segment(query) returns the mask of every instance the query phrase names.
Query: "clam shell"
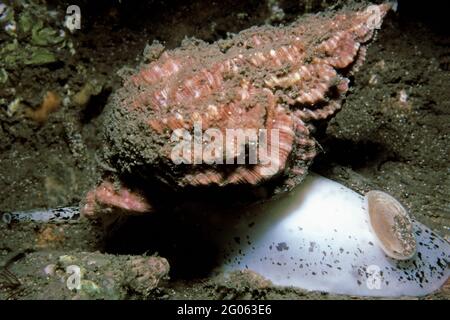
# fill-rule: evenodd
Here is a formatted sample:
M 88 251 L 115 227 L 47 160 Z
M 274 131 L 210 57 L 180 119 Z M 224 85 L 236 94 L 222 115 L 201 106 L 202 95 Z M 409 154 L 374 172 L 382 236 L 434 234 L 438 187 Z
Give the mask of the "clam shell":
M 380 191 L 370 191 L 365 195 L 370 219 L 370 225 L 377 238 L 380 246 L 389 257 L 399 260 L 407 260 L 412 258 L 416 252 L 417 245 L 413 230 L 413 224 L 406 209 L 401 204 L 401 203 L 387 193 Z

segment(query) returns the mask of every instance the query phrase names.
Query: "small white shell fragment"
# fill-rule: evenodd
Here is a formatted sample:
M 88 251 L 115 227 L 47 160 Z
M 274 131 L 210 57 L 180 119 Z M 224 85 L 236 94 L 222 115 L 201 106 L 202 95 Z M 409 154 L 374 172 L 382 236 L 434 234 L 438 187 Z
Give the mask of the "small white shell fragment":
M 402 296 L 424 296 L 437 290 L 449 279 L 450 244 L 419 222 L 412 220 L 413 231 L 417 241 L 417 254 L 405 262 L 389 258 L 377 244 L 377 238 L 371 229 L 365 200 L 363 196 L 338 183 L 316 175 L 309 174 L 303 183 L 285 196 L 238 212 L 218 212 L 214 215 L 206 217 L 204 221 L 209 220 L 208 227 L 209 236 L 217 247 L 222 248 L 221 255 L 222 259 L 217 270 L 225 273 L 241 269 L 249 269 L 261 275 L 276 285 L 298 287 L 303 289 L 350 295 L 391 297 Z
M 401 260 L 407 260 L 412 258 L 416 252 L 416 240 L 413 231 L 413 225 L 411 220 L 408 215 L 407 210 L 402 206 L 400 202 L 388 194 L 381 191 L 370 191 L 365 195 L 368 210 L 371 228 L 377 237 L 378 244 L 390 258 Z
M 73 207 L 63 207 L 51 209 L 41 209 L 25 211 L 5 212 L 1 214 L 1 221 L 6 224 L 8 224 L 15 221 L 20 222 L 24 222 L 28 221 L 48 223 L 49 222 L 64 222 L 79 218 L 80 214 L 78 205 Z

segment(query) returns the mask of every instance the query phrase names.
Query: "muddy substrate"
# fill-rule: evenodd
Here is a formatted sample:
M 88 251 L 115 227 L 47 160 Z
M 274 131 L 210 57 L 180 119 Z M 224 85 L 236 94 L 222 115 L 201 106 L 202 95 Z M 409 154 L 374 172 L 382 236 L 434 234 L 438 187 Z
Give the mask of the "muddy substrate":
M 433 14 L 418 16 L 413 7 L 403 7 L 401 1 L 398 12 L 388 16 L 376 41 L 369 47 L 366 64 L 352 80 L 352 88 L 342 110 L 318 136 L 322 151 L 313 164 L 313 171 L 340 182 L 359 192 L 377 189 L 384 190 L 397 198 L 409 209 L 412 216 L 448 239 L 450 235 L 450 173 L 449 169 L 450 123 L 450 96 L 449 83 L 450 36 L 440 26 L 438 17 L 431 19 Z M 227 1 L 211 5 L 201 1 L 189 5 L 169 1 L 149 4 L 139 9 L 143 18 L 132 18 L 134 11 L 100 2 L 94 7 L 83 4 L 86 11 L 85 31 L 72 35 L 77 53 L 71 59 L 55 66 L 30 68 L 14 75 L 21 80 L 17 88 L 24 98 L 32 101 L 48 90 L 57 90 L 68 83 L 75 93 L 91 78 L 100 79 L 104 89 L 83 108 L 62 107 L 42 125 L 23 117 L 9 117 L 4 110 L 0 110 L 0 149 L 0 211 L 10 211 L 78 204 L 87 190 L 97 179 L 95 151 L 99 148 L 98 117 L 110 93 L 121 84 L 116 72 L 124 66 L 136 67 L 145 44 L 155 39 L 162 41 L 170 48 L 177 46 L 185 36 L 194 36 L 209 42 L 225 37 L 227 32 L 234 32 L 266 22 L 278 23 L 265 3 L 259 1 L 239 2 Z M 170 213 L 147 217 L 134 217 L 105 237 L 102 228 L 85 222 L 57 225 L 22 224 L 0 225 L 0 259 L 3 272 L 0 278 L 0 299 L 72 298 L 169 299 L 187 298 L 222 299 L 244 298 L 253 299 L 350 299 L 354 297 L 305 292 L 297 289 L 275 287 L 251 273 L 236 274 L 229 279 L 205 277 L 212 263 L 196 244 L 205 241 L 197 236 L 195 231 L 171 220 Z M 134 279 L 112 275 L 108 281 L 98 276 L 123 267 L 126 260 L 146 255 L 166 257 L 171 265 L 170 279 L 162 278 L 157 287 L 146 290 L 136 290 L 128 284 Z M 68 276 L 62 271 L 63 261 L 86 261 L 86 275 L 90 276 L 81 296 L 67 289 L 64 284 Z M 282 22 L 289 22 L 307 7 L 295 5 L 299 1 L 279 1 L 286 14 Z M 450 295 L 448 288 L 425 299 L 448 299 Z M 322 10 L 320 6 L 311 5 L 309 10 Z M 152 18 L 143 19 L 146 11 Z M 82 74 L 73 70 L 86 69 Z

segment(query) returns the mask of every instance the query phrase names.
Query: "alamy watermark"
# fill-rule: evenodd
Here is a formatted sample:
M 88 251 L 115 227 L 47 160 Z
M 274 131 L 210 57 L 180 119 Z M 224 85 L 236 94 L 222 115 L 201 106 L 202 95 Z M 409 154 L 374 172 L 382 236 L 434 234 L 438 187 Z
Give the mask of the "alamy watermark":
M 378 29 L 381 27 L 382 19 L 382 13 L 380 7 L 377 5 L 369 5 L 366 10 L 370 15 L 368 19 L 367 20 L 367 26 L 372 29 Z
M 79 6 L 75 5 L 69 5 L 66 10 L 66 14 L 64 24 L 66 28 L 73 32 L 77 30 L 81 29 L 81 10 Z
M 71 265 L 66 268 L 66 274 L 70 274 L 66 281 L 66 285 L 69 290 L 80 290 L 81 288 L 81 269 L 79 266 L 75 265 Z
M 240 129 L 236 129 L 228 128 L 223 131 L 216 128 L 209 128 L 203 131 L 201 120 L 194 123 L 193 135 L 190 131 L 183 128 L 175 129 L 171 136 L 171 141 L 176 143 L 171 152 L 171 158 L 174 164 L 236 164 L 261 165 L 260 174 L 268 176 L 272 175 L 280 169 L 280 133 L 278 129 L 254 129 L 250 128 Z
M 383 279 L 380 267 L 376 265 L 369 265 L 366 270 L 367 276 L 366 285 L 368 289 L 373 290 L 380 290 L 381 288 L 382 283 Z

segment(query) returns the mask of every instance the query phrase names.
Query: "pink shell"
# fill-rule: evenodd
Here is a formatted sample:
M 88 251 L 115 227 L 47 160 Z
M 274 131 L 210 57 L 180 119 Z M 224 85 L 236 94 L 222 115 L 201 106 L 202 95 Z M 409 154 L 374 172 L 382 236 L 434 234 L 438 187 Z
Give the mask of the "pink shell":
M 350 11 L 346 10 L 332 14 L 308 16 L 286 27 L 256 27 L 242 32 L 230 39 L 208 44 L 198 41 L 187 41 L 179 48 L 165 52 L 155 61 L 142 65 L 134 75 L 128 78 L 107 107 L 105 120 L 106 156 L 110 164 L 116 167 L 119 173 L 131 173 L 138 176 L 158 180 L 175 187 L 192 186 L 243 184 L 256 185 L 275 176 L 284 176 L 286 186 L 292 187 L 301 181 L 316 153 L 315 143 L 310 133 L 311 121 L 327 120 L 340 109 L 350 81 L 345 77 L 354 69 L 360 67 L 365 57 L 367 44 L 379 26 L 369 24 L 373 14 L 373 5 L 371 10 Z M 270 134 L 276 128 L 279 132 L 279 154 L 276 159 L 268 159 L 279 165 L 273 170 L 261 164 L 176 165 L 171 160 L 171 152 L 174 146 L 170 136 L 176 129 L 194 131 L 194 123 L 202 122 L 202 131 L 213 128 L 225 133 L 227 129 L 265 129 Z M 387 5 L 375 6 L 381 19 L 391 7 Z M 194 162 L 194 152 L 185 159 Z M 269 149 L 275 145 L 269 137 L 268 142 Z M 237 159 L 239 150 L 230 156 Z M 224 159 L 231 154 L 222 154 Z M 240 145 L 236 150 L 247 145 Z

